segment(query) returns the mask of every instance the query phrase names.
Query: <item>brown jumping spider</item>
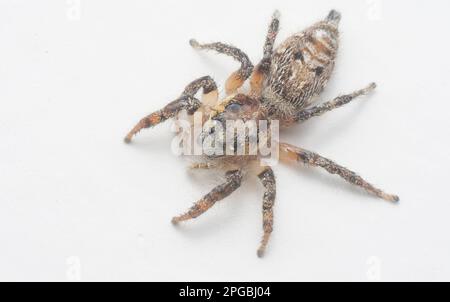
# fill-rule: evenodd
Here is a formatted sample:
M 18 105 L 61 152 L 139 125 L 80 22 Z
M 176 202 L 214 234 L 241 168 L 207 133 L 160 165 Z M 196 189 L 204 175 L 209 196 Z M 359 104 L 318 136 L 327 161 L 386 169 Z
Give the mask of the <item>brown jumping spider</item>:
M 340 96 L 316 106 L 310 106 L 326 85 L 334 68 L 339 42 L 338 24 L 342 15 L 333 9 L 325 19 L 298 33 L 291 36 L 274 50 L 274 44 L 279 28 L 279 14 L 275 11 L 270 24 L 264 46 L 263 59 L 254 67 L 246 54 L 238 48 L 222 43 L 199 44 L 196 40 L 190 40 L 190 45 L 196 49 L 212 50 L 229 56 L 240 62 L 240 68 L 229 76 L 225 84 L 226 98 L 220 101 L 217 86 L 211 77 L 207 76 L 198 79 L 189 84 L 178 98 L 161 109 L 143 118 L 126 136 L 125 142 L 129 143 L 134 135 L 142 129 L 154 126 L 170 118 L 174 118 L 182 111 L 186 111 L 190 116 L 199 111 L 205 116 L 203 123 L 212 121 L 222 123 L 227 119 L 279 121 L 280 127 L 287 127 L 340 107 L 348 103 L 357 97 L 369 93 L 377 86 L 373 83 L 362 89 L 349 94 Z M 273 226 L 273 208 L 276 192 L 275 176 L 270 166 L 262 164 L 262 158 L 258 155 L 246 156 L 233 154 L 218 156 L 202 156 L 203 161 L 193 165 L 192 168 L 206 168 L 215 167 L 225 170 L 225 181 L 216 187 L 197 202 L 184 214 L 174 217 L 172 221 L 175 224 L 198 217 L 219 201 L 228 196 L 240 186 L 244 174 L 250 171 L 256 173 L 265 189 L 263 200 L 263 227 L 264 233 L 257 254 L 260 258 L 264 254 Z M 278 143 L 279 157 L 282 162 L 299 162 L 312 166 L 320 167 L 332 174 L 336 174 L 348 182 L 359 187 L 380 198 L 394 202 L 399 200 L 398 196 L 388 194 L 375 187 L 350 170 L 316 153 L 285 143 Z M 250 92 L 244 93 L 237 92 L 248 78 L 250 81 Z M 203 87 L 202 101 L 198 100 L 195 95 Z

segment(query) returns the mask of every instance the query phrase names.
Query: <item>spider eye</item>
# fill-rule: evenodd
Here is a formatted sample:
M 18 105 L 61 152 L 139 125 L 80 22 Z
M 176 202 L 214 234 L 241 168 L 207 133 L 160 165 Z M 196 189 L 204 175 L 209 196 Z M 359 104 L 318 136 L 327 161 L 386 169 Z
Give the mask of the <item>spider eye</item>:
M 233 113 L 238 113 L 241 108 L 241 105 L 237 103 L 231 103 L 233 104 L 229 104 L 226 108 L 227 108 L 227 111 L 229 111 Z

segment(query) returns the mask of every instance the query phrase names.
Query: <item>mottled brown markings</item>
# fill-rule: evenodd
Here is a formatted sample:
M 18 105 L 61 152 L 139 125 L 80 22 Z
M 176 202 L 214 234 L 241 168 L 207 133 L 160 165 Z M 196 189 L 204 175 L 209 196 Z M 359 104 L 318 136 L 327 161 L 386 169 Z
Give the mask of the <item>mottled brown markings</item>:
M 326 21 L 321 21 L 310 27 L 300 33 L 290 37 L 278 47 L 274 52 L 267 85 L 263 90 L 262 97 L 262 104 L 269 111 L 274 112 L 273 118 L 284 120 L 294 120 L 296 113 L 302 110 L 305 106 L 309 105 L 311 100 L 321 92 L 325 86 L 330 76 L 334 66 L 335 55 L 338 47 L 338 39 L 337 22 L 330 23 Z M 320 32 L 322 37 L 328 37 L 330 44 L 324 40 L 322 42 L 314 38 Z M 300 59 L 301 64 L 293 64 Z
M 330 60 L 326 60 L 319 57 L 315 51 L 313 51 L 306 47 L 306 48 L 303 49 L 303 52 L 307 52 L 311 58 L 312 59 L 311 62 L 316 61 L 324 65 L 330 62 L 328 61 Z
M 319 40 L 314 37 L 315 36 L 309 35 L 308 34 L 307 39 L 311 44 L 312 44 L 315 49 L 315 52 L 318 53 L 324 54 L 326 57 L 331 58 L 334 56 L 334 53 L 326 46 Z

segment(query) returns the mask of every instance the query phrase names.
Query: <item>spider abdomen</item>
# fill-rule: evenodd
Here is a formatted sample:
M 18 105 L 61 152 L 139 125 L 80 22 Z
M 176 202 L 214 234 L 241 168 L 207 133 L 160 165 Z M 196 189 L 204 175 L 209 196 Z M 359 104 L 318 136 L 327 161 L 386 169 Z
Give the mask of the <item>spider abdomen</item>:
M 262 102 L 269 110 L 273 115 L 281 117 L 289 117 L 310 104 L 315 96 L 322 92 L 328 81 L 333 70 L 339 43 L 338 25 L 340 18 L 340 14 L 332 10 L 326 19 L 317 23 L 303 31 L 293 35 L 286 39 L 281 45 L 277 47 L 272 56 L 268 80 L 262 94 Z

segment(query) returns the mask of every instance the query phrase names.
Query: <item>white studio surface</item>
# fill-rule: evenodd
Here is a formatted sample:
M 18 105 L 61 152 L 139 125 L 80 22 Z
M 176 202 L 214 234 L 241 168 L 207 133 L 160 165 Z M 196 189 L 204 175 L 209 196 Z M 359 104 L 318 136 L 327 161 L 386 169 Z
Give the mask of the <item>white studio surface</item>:
M 450 161 L 449 151 L 450 105 L 450 44 L 448 37 L 450 1 L 347 1 L 160 1 L 128 0 L 34 1 L 0 0 L 0 280 L 5 281 L 439 281 L 450 281 L 450 203 L 448 188 Z M 315 151 L 351 169 L 388 192 L 398 194 L 401 199 L 398 206 L 379 200 L 316 168 L 278 166 L 274 168 L 277 178 L 277 194 L 274 231 L 265 258 L 257 259 L 256 252 L 262 232 L 261 210 L 263 189 L 256 179 L 248 179 L 239 190 L 198 219 L 174 229 L 170 221 L 215 186 L 222 177 L 204 173 L 187 173 L 187 161 L 172 155 L 170 122 L 140 133 L 132 145 L 123 144 L 122 138 L 139 119 L 177 97 L 187 83 L 203 75 L 212 75 L 222 90 L 225 79 L 239 64 L 215 53 L 198 53 L 188 45 L 190 37 L 206 42 L 220 41 L 239 46 L 255 63 L 260 59 L 268 23 L 275 8 L 281 12 L 281 32 L 276 42 L 324 17 L 333 8 L 341 12 L 341 46 L 334 74 L 321 101 L 361 88 L 374 80 L 378 85 L 376 93 L 284 132 L 284 141 Z

